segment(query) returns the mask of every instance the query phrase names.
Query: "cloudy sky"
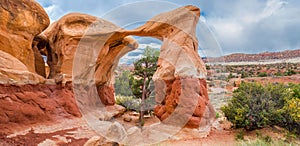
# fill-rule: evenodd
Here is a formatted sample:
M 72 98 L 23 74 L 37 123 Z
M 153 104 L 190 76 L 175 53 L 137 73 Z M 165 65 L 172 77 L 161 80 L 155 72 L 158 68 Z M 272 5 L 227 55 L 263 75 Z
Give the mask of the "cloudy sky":
M 201 9 L 201 19 L 198 26 L 197 33 L 200 45 L 199 52 L 201 56 L 209 56 L 226 55 L 232 53 L 256 53 L 270 51 L 279 51 L 296 49 L 300 49 L 300 0 L 209 0 L 157 0 L 153 1 L 139 0 L 37 0 L 46 10 L 52 22 L 58 19 L 64 15 L 71 12 L 80 12 L 89 14 L 106 19 L 120 26 L 128 29 L 133 28 L 161 12 L 165 12 L 181 6 L 191 4 L 197 6 Z M 161 42 L 157 40 L 148 38 L 140 38 L 136 37 L 140 44 L 140 48 L 135 52 L 142 52 L 142 50 L 147 44 L 158 48 Z M 136 53 L 132 53 L 124 57 L 136 56 Z

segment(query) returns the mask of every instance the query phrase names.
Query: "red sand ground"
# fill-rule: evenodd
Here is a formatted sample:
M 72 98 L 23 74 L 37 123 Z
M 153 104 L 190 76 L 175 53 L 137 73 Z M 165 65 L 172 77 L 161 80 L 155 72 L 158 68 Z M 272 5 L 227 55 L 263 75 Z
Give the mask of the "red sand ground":
M 4 85 L 0 85 L 0 146 L 28 145 L 28 146 L 41 144 L 50 145 L 82 145 L 89 139 L 97 134 L 90 129 L 83 119 L 80 119 L 81 115 L 76 106 L 73 93 L 70 84 L 63 87 L 55 85 L 26 85 L 22 86 Z M 212 130 L 210 134 L 205 138 L 201 138 L 185 133 L 190 136 L 180 139 L 170 139 L 158 145 L 176 145 L 180 146 L 185 145 L 191 146 L 196 145 L 233 145 L 238 144 L 234 137 L 239 130 L 233 130 L 229 128 L 228 123 L 224 123 L 219 126 L 224 130 Z M 300 83 L 300 75 L 294 75 L 296 76 L 277 78 L 249 78 L 246 80 L 256 80 L 260 82 L 287 82 Z M 274 139 L 280 139 L 284 136 L 282 132 L 274 132 L 273 129 L 261 129 L 262 133 L 266 133 Z M 249 132 L 245 134 L 247 139 L 255 139 L 255 132 Z M 157 119 L 152 120 L 157 121 Z
M 39 145 L 37 144 L 51 145 L 56 144 L 60 146 L 81 146 L 89 139 L 97 134 L 93 132 L 81 118 L 70 120 L 59 123 L 52 123 L 52 125 L 36 126 L 32 127 L 32 129 L 22 130 L 11 135 L 6 135 L 4 134 L 0 135 L 0 145 L 3 146 L 27 145 L 30 146 Z M 182 146 L 187 145 L 191 146 L 196 145 L 234 145 L 236 142 L 234 136 L 236 132 L 231 130 L 226 129 L 224 130 L 213 130 L 208 137 L 204 138 L 195 137 L 195 135 L 188 133 L 183 133 L 185 138 L 182 138 L 178 140 L 170 140 L 163 142 L 157 145 L 175 145 Z M 158 119 L 152 119 L 155 121 Z

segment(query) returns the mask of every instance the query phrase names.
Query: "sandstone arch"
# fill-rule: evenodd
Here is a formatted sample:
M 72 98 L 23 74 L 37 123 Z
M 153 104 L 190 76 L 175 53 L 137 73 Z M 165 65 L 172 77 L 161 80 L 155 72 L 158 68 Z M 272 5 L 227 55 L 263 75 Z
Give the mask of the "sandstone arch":
M 121 56 L 132 50 L 138 48 L 137 43 L 130 35 L 154 37 L 163 41 L 160 58 L 158 63 L 159 67 L 154 76 L 155 82 L 159 88 L 156 89 L 157 96 L 155 100 L 159 103 L 155 110 L 156 115 L 162 120 L 168 119 L 172 113 L 176 112 L 176 107 L 180 109 L 178 114 L 184 116 L 192 115 L 186 125 L 190 127 L 199 127 L 201 123 L 210 122 L 214 117 L 214 111 L 209 102 L 205 77 L 206 77 L 206 71 L 205 66 L 198 54 L 198 44 L 196 36 L 196 26 L 200 16 L 200 9 L 194 6 L 185 6 L 172 11 L 160 14 L 154 17 L 144 25 L 133 30 L 125 30 L 105 20 L 89 15 L 77 13 L 73 13 L 66 15 L 46 29 L 38 38 L 44 38 L 40 40 L 47 42 L 48 58 L 52 59 L 48 63 L 50 66 L 50 79 L 60 74 L 65 74 L 67 77 L 72 75 L 72 69 L 76 68 L 81 69 L 88 68 L 89 64 L 84 61 L 73 64 L 74 56 L 79 43 L 90 50 L 86 52 L 82 52 L 86 57 L 82 60 L 89 60 L 90 56 L 96 55 L 93 52 L 97 47 L 102 46 L 95 62 L 95 81 L 101 101 L 106 105 L 111 105 L 115 104 L 113 90 L 110 84 L 112 74 Z M 87 31 L 91 25 L 96 25 L 100 26 L 93 30 Z M 94 40 L 101 40 L 101 38 L 109 38 L 101 42 Z M 173 118 L 169 123 L 177 124 Z

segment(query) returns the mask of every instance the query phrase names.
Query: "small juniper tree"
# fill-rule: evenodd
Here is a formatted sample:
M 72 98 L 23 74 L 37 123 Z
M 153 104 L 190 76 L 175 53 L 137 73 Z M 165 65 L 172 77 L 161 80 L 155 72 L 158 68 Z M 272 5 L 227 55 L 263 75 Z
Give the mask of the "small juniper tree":
M 137 98 L 141 98 L 140 113 L 139 118 L 140 126 L 144 126 L 144 120 L 143 120 L 145 109 L 145 101 L 150 95 L 153 90 L 150 89 L 150 83 L 155 72 L 157 68 L 157 64 L 159 53 L 160 52 L 156 50 L 148 46 L 147 46 L 144 53 L 143 52 L 143 57 L 134 62 L 134 71 L 131 73 L 130 78 L 130 84 L 133 95 Z

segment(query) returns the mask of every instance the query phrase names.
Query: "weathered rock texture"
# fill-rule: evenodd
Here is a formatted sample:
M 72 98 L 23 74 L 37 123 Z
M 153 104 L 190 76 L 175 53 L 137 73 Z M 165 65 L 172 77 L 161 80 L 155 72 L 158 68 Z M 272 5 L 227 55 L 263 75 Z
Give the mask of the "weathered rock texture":
M 97 17 L 87 15 L 78 13 L 73 13 L 64 16 L 60 19 L 52 24 L 40 35 L 38 37 L 42 41 L 49 43 L 47 50 L 48 52 L 48 58 L 47 62 L 50 67 L 50 73 L 49 78 L 54 78 L 58 74 L 65 74 L 72 75 L 73 59 L 80 40 L 83 36 L 89 25 L 90 25 L 97 20 Z
M 111 105 L 115 104 L 111 82 L 113 72 L 121 56 L 132 50 L 137 48 L 137 42 L 128 35 L 130 35 L 154 37 L 163 41 L 157 70 L 154 76 L 156 87 L 156 100 L 158 105 L 155 109 L 156 115 L 166 123 L 178 125 L 185 125 L 189 127 L 199 127 L 201 123 L 209 122 L 214 116 L 214 112 L 209 102 L 207 91 L 205 66 L 198 54 L 198 42 L 196 36 L 196 26 L 200 16 L 200 12 L 199 8 L 192 6 L 185 6 L 172 11 L 160 14 L 148 21 L 145 25 L 133 30 L 125 30 L 107 21 L 88 15 L 77 13 L 68 14 L 53 24 L 42 34 L 37 36 L 42 42 L 46 42 L 46 47 L 48 54 L 48 63 L 50 67 L 50 78 L 55 78 L 55 76 L 62 74 L 71 77 L 73 72 L 74 79 L 79 82 L 83 80 L 88 85 L 91 81 L 95 82 L 101 100 L 104 105 Z M 84 69 L 86 72 L 79 72 Z
M 97 35 L 104 35 L 113 33 L 113 30 L 119 30 L 120 28 L 109 22 L 90 15 L 75 13 L 71 13 L 61 18 L 61 19 L 54 23 L 40 35 L 36 37 L 39 42 L 46 42 L 47 55 L 48 59 L 47 62 L 50 68 L 49 78 L 54 78 L 58 75 L 63 74 L 71 79 L 73 70 L 79 70 L 89 68 L 90 62 L 80 60 L 75 66 L 73 64 L 75 53 L 77 48 L 82 46 L 88 48 L 90 53 L 89 56 L 84 57 L 92 58 L 96 53 L 95 52 L 99 50 L 99 55 L 95 57 L 97 61 L 94 69 L 96 82 L 101 101 L 106 105 L 114 105 L 115 101 L 112 87 L 111 86 L 111 78 L 120 58 L 128 52 L 139 47 L 136 41 L 130 37 L 123 37 L 112 43 L 101 44 L 92 44 L 100 37 Z M 90 27 L 93 23 L 101 25 L 101 29 L 94 31 L 98 34 L 94 36 L 88 36 Z M 84 78 L 83 74 L 80 78 Z M 101 50 L 99 49 L 103 46 Z M 82 53 L 78 51 L 77 53 Z
M 144 25 L 130 33 L 134 35 L 149 36 L 153 36 L 163 41 L 160 56 L 158 63 L 158 69 L 154 75 L 154 79 L 156 86 L 156 100 L 159 104 L 155 109 L 156 115 L 167 123 L 178 125 L 187 122 L 186 126 L 195 128 L 200 126 L 201 119 L 206 111 L 207 107 L 209 100 L 207 92 L 207 87 L 205 78 L 206 76 L 206 71 L 205 66 L 198 54 L 198 44 L 196 36 L 196 27 L 200 14 L 199 8 L 192 6 L 185 6 L 166 13 L 157 15 Z M 209 117 L 205 120 L 213 119 L 215 114 L 213 110 L 209 110 Z M 170 117 L 171 114 L 176 115 L 177 119 Z
M 32 49 L 32 42 L 35 36 L 40 33 L 48 26 L 50 22 L 48 16 L 43 8 L 37 3 L 33 0 L 0 0 L 0 17 L 1 15 L 0 22 L 0 50 L 8 53 L 15 57 L 25 64 L 27 68 L 30 72 L 35 72 L 35 59 L 34 52 Z
M 90 28 L 92 24 L 97 23 L 101 21 L 101 26 L 102 30 L 96 31 L 98 35 L 109 33 L 112 30 L 119 29 L 118 27 L 111 23 L 93 16 L 88 15 L 79 13 L 72 13 L 67 15 L 66 15 L 57 21 L 53 23 L 50 27 L 45 30 L 42 35 L 38 36 L 42 42 L 43 41 L 48 42 L 50 48 L 47 48 L 48 52 L 51 52 L 48 57 L 48 63 L 51 69 L 50 78 L 54 77 L 56 75 L 61 73 L 63 74 L 72 75 L 73 65 L 74 56 L 77 48 L 79 47 L 81 39 L 85 36 L 87 32 Z M 123 38 L 114 44 L 109 44 L 103 48 L 99 55 L 99 60 L 104 61 L 110 61 L 105 64 L 110 65 L 115 65 L 109 60 L 104 59 L 110 59 L 114 61 L 119 53 L 124 50 L 124 46 L 132 45 L 133 49 L 137 48 L 137 44 L 134 39 L 127 37 L 129 38 Z M 98 36 L 92 36 L 89 38 L 85 37 L 91 41 L 98 38 Z M 111 71 L 101 67 L 101 72 L 108 73 L 104 71 Z M 92 51 L 96 49 L 93 49 L 101 46 L 94 46 L 94 48 L 88 48 Z M 111 66 L 107 67 L 111 69 Z M 109 81 L 106 80 L 102 82 Z M 127 52 L 123 53 L 126 54 Z
M 81 114 L 78 109 L 75 101 L 73 92 L 70 84 L 68 84 L 64 87 L 53 85 L 38 84 L 36 85 L 0 85 L 0 104 L 6 106 L 0 106 L 0 132 L 8 132 L 16 126 L 20 127 L 23 126 L 27 126 L 32 124 L 55 121 L 68 118 L 81 117 Z
M 151 19 L 144 25 L 134 30 L 128 31 L 122 31 L 123 35 L 151 36 L 159 39 L 163 41 L 160 55 L 158 63 L 158 68 L 153 78 L 156 86 L 156 100 L 158 104 L 155 109 L 155 112 L 158 117 L 166 123 L 170 124 L 179 125 L 186 123 L 186 126 L 194 128 L 199 127 L 202 122 L 207 124 L 216 117 L 214 111 L 209 101 L 207 90 L 205 65 L 198 55 L 198 42 L 196 36 L 196 26 L 200 16 L 200 12 L 199 8 L 192 6 L 185 6 L 172 11 L 160 14 Z
M 45 79 L 43 77 L 29 71 L 28 70 L 26 66 L 16 58 L 9 54 L 0 50 L 0 84 L 33 84 L 44 83 L 45 81 Z

